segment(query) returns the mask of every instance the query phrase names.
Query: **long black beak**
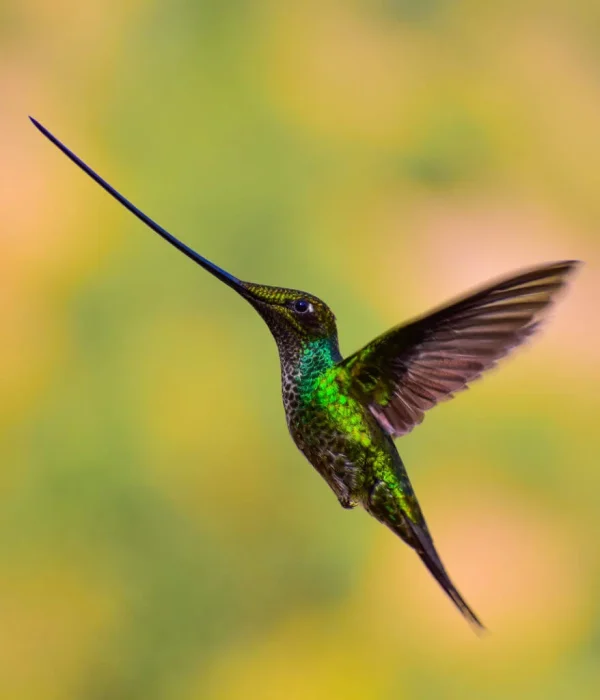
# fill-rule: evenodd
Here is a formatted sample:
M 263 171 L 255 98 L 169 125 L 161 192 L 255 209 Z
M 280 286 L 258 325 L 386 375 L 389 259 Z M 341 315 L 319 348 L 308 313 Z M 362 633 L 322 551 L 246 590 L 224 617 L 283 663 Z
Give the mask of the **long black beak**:
M 110 185 L 33 117 L 29 117 L 34 126 L 72 161 L 88 175 L 107 192 L 150 228 L 185 255 L 216 277 L 243 295 L 248 296 L 248 291 L 240 280 L 216 265 L 190 248 L 171 234 L 150 218 Z

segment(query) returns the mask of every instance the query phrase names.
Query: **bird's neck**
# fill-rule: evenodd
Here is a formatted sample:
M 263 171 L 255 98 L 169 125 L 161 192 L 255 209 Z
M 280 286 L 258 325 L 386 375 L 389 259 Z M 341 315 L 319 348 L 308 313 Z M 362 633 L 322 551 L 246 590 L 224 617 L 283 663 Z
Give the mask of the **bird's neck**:
M 342 359 L 339 349 L 337 335 L 324 338 L 308 339 L 298 339 L 298 342 L 288 344 L 284 347 L 279 348 L 281 361 L 282 377 L 284 383 L 288 382 L 306 387 L 317 380 L 325 371 L 333 366 Z

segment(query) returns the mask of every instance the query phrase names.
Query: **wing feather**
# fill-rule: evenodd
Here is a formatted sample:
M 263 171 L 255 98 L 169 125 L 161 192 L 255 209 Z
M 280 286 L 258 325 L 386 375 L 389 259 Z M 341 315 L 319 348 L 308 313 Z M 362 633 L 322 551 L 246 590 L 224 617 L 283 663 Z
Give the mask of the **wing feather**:
M 340 380 L 352 394 L 368 405 L 386 431 L 395 436 L 405 435 L 423 420 L 425 412 L 441 401 L 449 399 L 518 346 L 537 330 L 553 301 L 579 263 L 574 260 L 540 266 L 496 282 L 408 324 L 395 327 L 340 363 Z

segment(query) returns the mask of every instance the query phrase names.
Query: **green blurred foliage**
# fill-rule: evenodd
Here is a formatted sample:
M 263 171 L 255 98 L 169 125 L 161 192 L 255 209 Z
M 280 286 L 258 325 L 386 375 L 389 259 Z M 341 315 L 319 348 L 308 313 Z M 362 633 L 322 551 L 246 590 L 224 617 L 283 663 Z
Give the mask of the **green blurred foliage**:
M 0 697 L 15 700 L 326 698 L 597 698 L 600 693 L 599 414 L 600 184 L 600 4 L 586 1 L 308 0 L 300 4 L 266 0 L 78 3 L 4 0 L 0 5 L 0 322 L 4 333 L 0 351 Z M 540 339 L 458 400 L 433 411 L 422 427 L 399 443 L 440 550 L 460 589 L 493 632 L 477 640 L 408 549 L 364 514 L 344 512 L 288 438 L 279 395 L 277 350 L 262 323 L 235 295 L 169 248 L 89 182 L 29 125 L 31 112 L 144 209 L 198 250 L 244 279 L 307 289 L 327 300 L 338 314 L 343 348 L 349 352 L 389 326 L 494 276 L 543 260 L 577 257 L 587 263 Z

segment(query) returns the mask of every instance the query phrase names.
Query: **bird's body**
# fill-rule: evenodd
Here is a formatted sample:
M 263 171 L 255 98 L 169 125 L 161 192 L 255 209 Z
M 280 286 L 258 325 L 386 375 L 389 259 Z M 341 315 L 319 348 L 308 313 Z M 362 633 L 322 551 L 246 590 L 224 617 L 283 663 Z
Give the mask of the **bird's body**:
M 393 438 L 406 434 L 422 421 L 426 411 L 461 390 L 535 331 L 555 297 L 576 265 L 575 260 L 542 265 L 495 282 L 429 314 L 404 325 L 394 327 L 346 359 L 340 355 L 335 317 L 325 302 L 306 292 L 245 282 L 224 271 L 179 241 L 128 201 L 34 119 L 35 126 L 104 189 L 162 237 L 245 298 L 263 318 L 277 343 L 281 363 L 282 391 L 288 427 L 295 444 L 332 489 L 341 505 L 349 509 L 359 505 L 411 546 L 461 612 L 477 629 L 483 626 L 452 583 L 440 559 Z
M 352 508 L 360 504 L 368 507 L 370 491 L 381 481 L 398 490 L 399 505 L 410 511 L 409 502 L 400 504 L 405 495 L 413 496 L 407 479 L 404 484 L 410 488 L 400 488 L 398 477 L 404 470 L 393 442 L 369 410 L 360 402 L 343 390 L 340 381 L 340 368 L 338 364 L 342 359 L 335 338 L 310 342 L 292 352 L 282 348 L 282 394 L 289 431 L 298 448 L 326 481 L 344 508 Z

